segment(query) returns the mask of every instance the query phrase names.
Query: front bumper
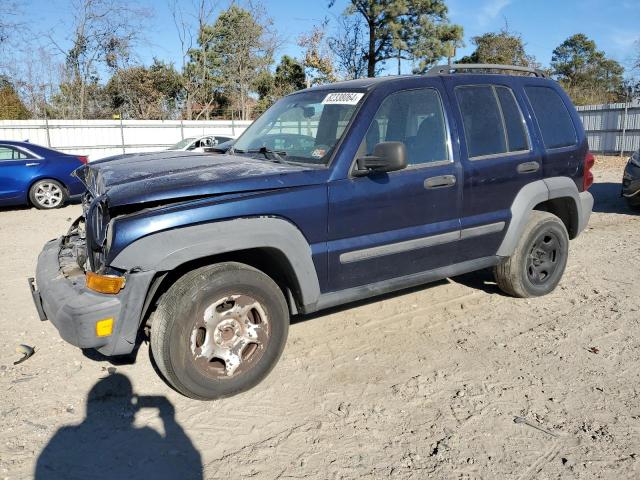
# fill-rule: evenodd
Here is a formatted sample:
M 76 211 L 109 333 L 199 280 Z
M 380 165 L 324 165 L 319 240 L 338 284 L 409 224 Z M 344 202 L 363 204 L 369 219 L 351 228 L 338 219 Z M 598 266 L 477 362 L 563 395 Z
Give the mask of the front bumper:
M 63 247 L 64 237 L 46 243 L 38 259 L 35 281 L 36 286 L 30 281 L 33 299 L 41 319 L 51 321 L 58 330 L 61 337 L 70 344 L 82 348 L 94 348 L 105 355 L 122 355 L 130 353 L 134 348 L 137 334 L 147 293 L 155 272 L 144 272 L 128 273 L 125 288 L 116 295 L 101 294 L 86 288 L 84 272 L 79 268 L 75 270 L 61 267 L 60 256 Z M 96 336 L 96 322 L 112 317 L 115 326 L 111 335 L 104 337 Z

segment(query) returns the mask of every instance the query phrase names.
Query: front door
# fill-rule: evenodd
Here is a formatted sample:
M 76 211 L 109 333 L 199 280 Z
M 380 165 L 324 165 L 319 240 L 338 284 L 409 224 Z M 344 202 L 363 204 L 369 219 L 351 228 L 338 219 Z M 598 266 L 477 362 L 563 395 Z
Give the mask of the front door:
M 459 234 L 459 209 L 460 189 L 458 166 L 453 160 L 449 132 L 439 85 L 435 81 L 433 87 L 398 91 L 387 96 L 382 102 L 358 151 L 358 155 L 370 154 L 377 143 L 391 141 L 405 143 L 409 167 L 401 171 L 340 179 L 329 184 L 328 258 L 329 290 L 333 291 L 370 284 L 384 280 L 405 276 L 449 265 L 452 260 Z

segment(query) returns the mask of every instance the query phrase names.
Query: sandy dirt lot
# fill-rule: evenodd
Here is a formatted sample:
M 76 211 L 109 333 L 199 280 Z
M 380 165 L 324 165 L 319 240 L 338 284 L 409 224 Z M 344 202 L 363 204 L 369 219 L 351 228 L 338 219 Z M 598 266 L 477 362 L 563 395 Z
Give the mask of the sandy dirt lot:
M 568 268 L 558 289 L 548 297 L 526 300 L 503 297 L 484 271 L 297 320 L 292 326 L 284 355 L 267 380 L 251 391 L 229 399 L 206 403 L 191 401 L 170 390 L 154 373 L 146 344 L 141 347 L 136 364 L 117 364 L 91 358 L 60 340 L 52 324 L 38 321 L 26 283 L 44 241 L 61 234 L 81 210 L 76 204 L 51 213 L 28 209 L 0 210 L 0 453 L 0 478 L 31 478 L 37 470 L 36 478 L 137 478 L 129 472 L 147 472 L 150 478 L 264 479 L 289 478 L 338 479 L 355 478 L 497 478 L 501 479 L 564 478 L 639 478 L 640 470 L 640 215 L 629 212 L 618 194 L 623 163 L 615 159 L 599 163 L 593 192 L 597 202 L 588 230 L 572 243 Z M 36 355 L 20 365 L 12 365 L 20 356 L 13 351 L 20 342 L 36 346 Z M 515 417 L 525 417 L 531 424 L 513 422 Z

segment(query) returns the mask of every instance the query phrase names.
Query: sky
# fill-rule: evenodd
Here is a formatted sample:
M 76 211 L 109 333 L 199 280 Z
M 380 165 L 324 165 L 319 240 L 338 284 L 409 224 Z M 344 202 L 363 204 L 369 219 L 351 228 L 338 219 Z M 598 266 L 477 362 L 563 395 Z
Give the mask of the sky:
M 446 0 L 451 21 L 463 26 L 465 47 L 458 50 L 458 58 L 473 51 L 472 37 L 487 32 L 500 30 L 508 22 L 509 30 L 521 33 L 526 45 L 526 50 L 544 66 L 549 64 L 553 49 L 574 33 L 584 33 L 597 42 L 598 48 L 630 70 L 634 56 L 640 49 L 636 43 L 640 38 L 640 0 Z M 329 10 L 327 0 L 261 0 L 284 43 L 277 53 L 277 59 L 284 54 L 300 57 L 300 50 L 296 44 L 296 39 L 326 18 L 331 19 L 341 14 L 349 0 L 337 0 L 335 5 Z M 137 0 L 154 13 L 145 36 L 146 40 L 139 50 L 139 60 L 147 65 L 155 57 L 172 62 L 178 67 L 183 63 L 177 32 L 170 13 L 169 0 Z M 35 31 L 53 31 L 53 36 L 61 40 L 67 36 L 71 23 L 71 13 L 70 0 L 24 0 L 20 3 L 24 15 Z M 185 11 L 193 11 L 193 0 L 177 0 Z M 385 71 L 395 73 L 396 65 L 391 62 Z M 403 73 L 410 73 L 411 66 L 407 63 L 403 68 Z M 230 0 L 218 0 L 221 6 L 227 6 Z M 637 76 L 640 72 L 628 72 Z

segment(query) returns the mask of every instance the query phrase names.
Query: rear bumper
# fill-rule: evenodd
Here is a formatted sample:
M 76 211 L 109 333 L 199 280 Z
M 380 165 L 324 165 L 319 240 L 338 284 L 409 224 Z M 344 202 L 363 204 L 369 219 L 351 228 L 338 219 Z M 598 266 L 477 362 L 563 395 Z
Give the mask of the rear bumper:
M 578 233 L 582 232 L 587 226 L 591 215 L 594 203 L 594 199 L 591 193 L 587 191 L 579 192 L 579 200 L 580 202 L 578 216 L 579 214 Z
M 125 288 L 117 295 L 100 294 L 86 288 L 84 275 L 81 270 L 65 273 L 61 268 L 59 258 L 64 239 L 61 237 L 46 244 L 38 259 L 35 281 L 36 286 L 30 281 L 33 299 L 42 320 L 50 320 L 64 340 L 73 345 L 82 348 L 94 348 L 106 355 L 121 355 L 130 353 L 134 348 L 146 295 L 155 272 L 128 273 Z M 111 336 L 99 337 L 96 333 L 96 322 L 111 317 L 115 323 Z

